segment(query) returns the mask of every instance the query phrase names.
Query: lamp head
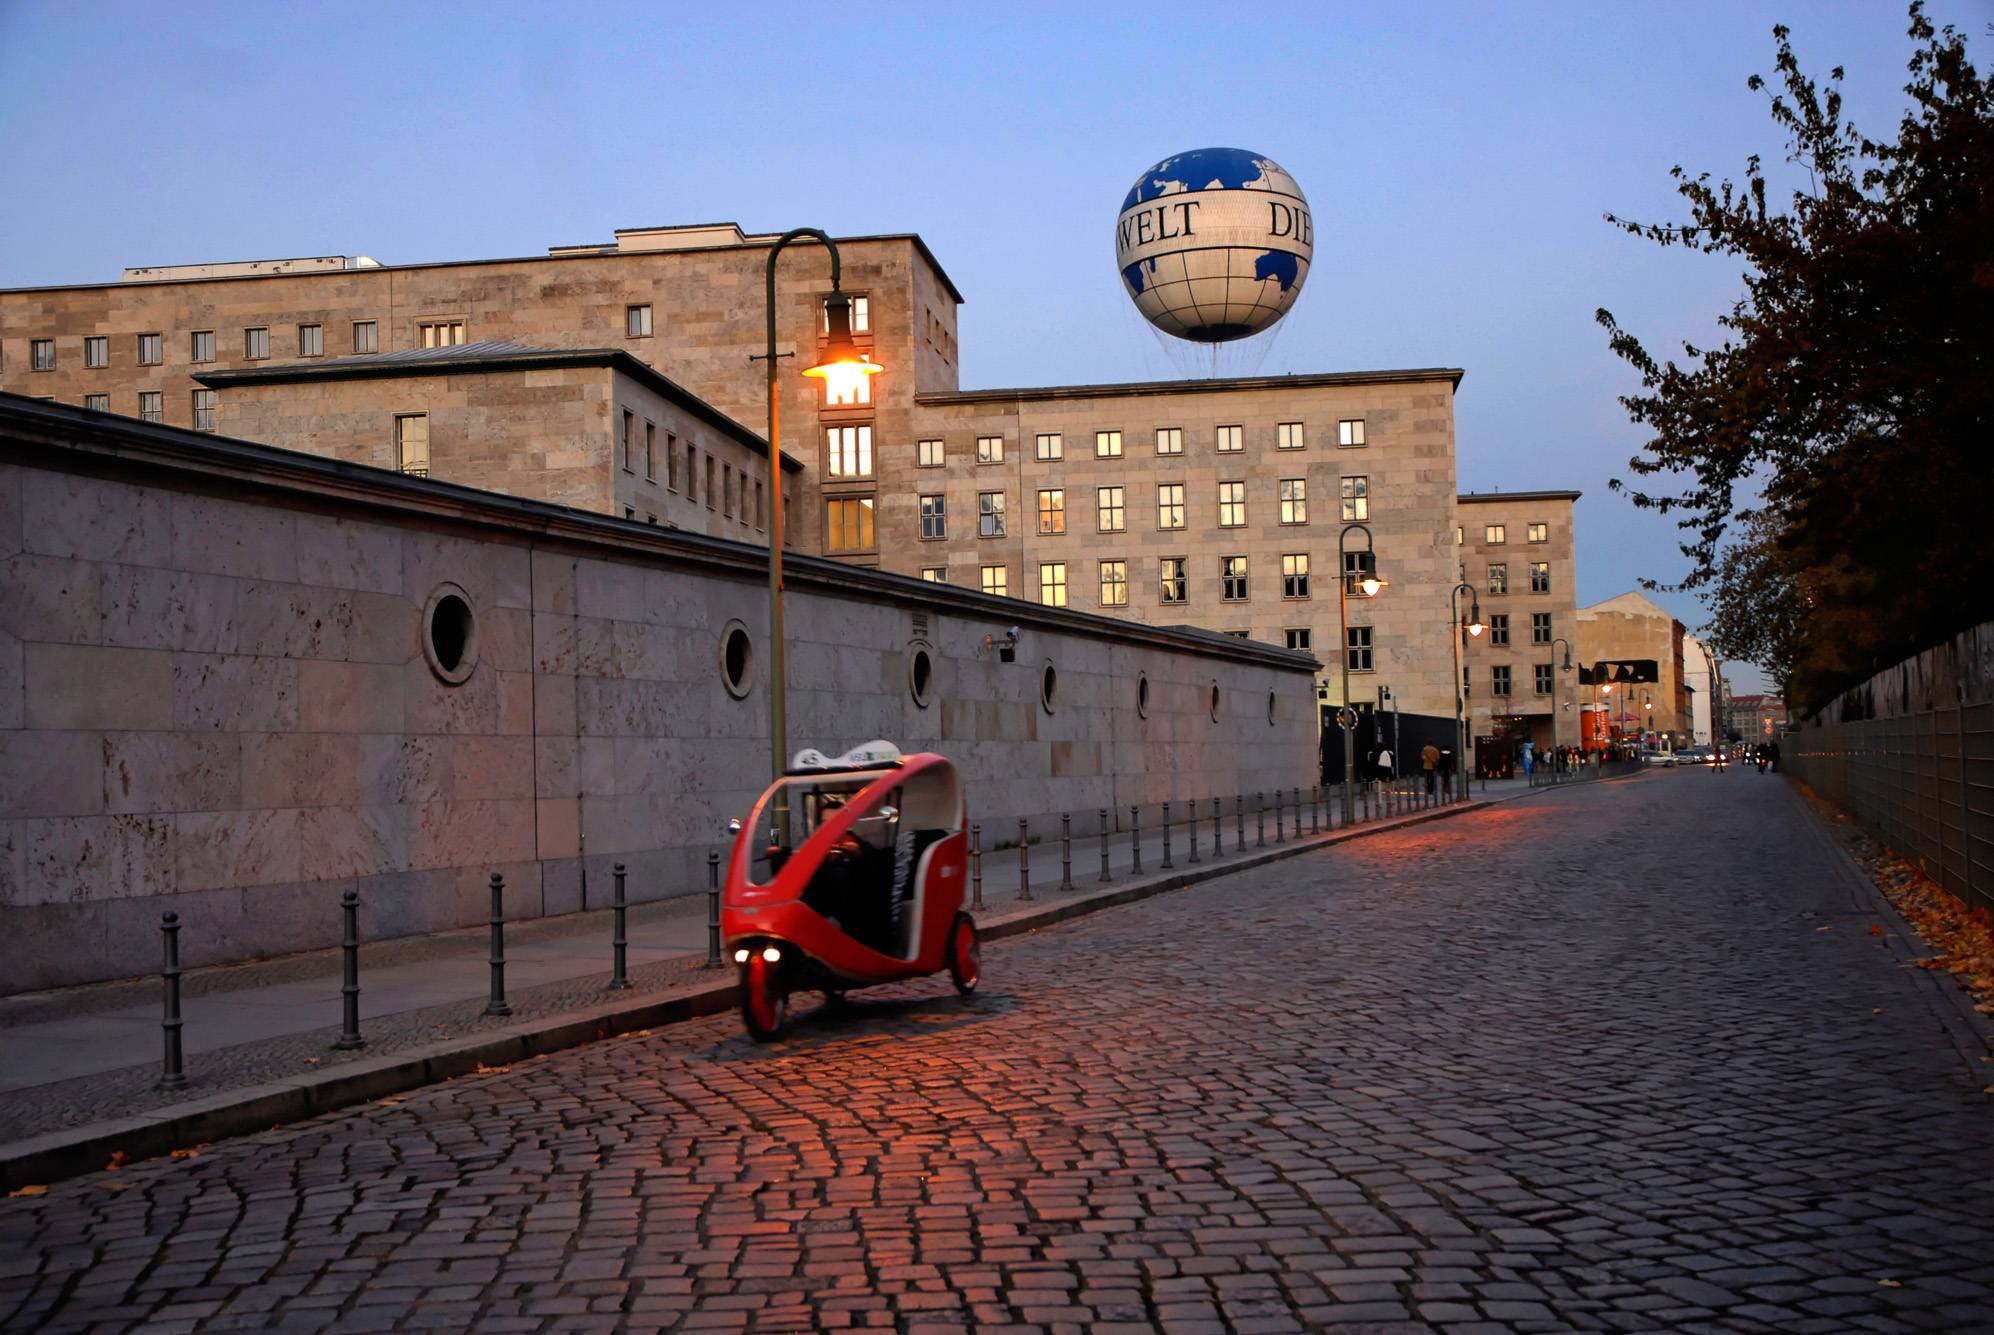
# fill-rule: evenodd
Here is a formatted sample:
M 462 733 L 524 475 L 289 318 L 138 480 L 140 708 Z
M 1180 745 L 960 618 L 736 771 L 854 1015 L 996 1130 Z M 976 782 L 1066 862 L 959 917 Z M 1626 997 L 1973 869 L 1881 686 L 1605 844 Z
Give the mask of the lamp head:
M 825 301 L 828 329 L 821 362 L 802 371 L 804 375 L 823 380 L 833 402 L 851 399 L 857 387 L 865 378 L 884 369 L 858 350 L 852 341 L 850 324 L 851 301 L 841 290 L 834 290 Z
M 1366 597 L 1375 597 L 1381 589 L 1387 585 L 1386 581 L 1374 574 L 1368 574 L 1359 581 L 1359 587 Z

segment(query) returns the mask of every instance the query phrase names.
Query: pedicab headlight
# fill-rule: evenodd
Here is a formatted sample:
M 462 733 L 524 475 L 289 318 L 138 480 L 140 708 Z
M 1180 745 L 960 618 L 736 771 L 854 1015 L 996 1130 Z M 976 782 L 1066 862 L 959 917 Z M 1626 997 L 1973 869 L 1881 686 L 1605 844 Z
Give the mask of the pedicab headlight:
M 745 964 L 748 960 L 751 952 L 746 949 L 738 949 L 735 953 L 734 957 L 737 964 Z
M 765 948 L 762 952 L 762 958 L 769 963 L 779 962 L 781 953 L 778 947 L 772 945 Z

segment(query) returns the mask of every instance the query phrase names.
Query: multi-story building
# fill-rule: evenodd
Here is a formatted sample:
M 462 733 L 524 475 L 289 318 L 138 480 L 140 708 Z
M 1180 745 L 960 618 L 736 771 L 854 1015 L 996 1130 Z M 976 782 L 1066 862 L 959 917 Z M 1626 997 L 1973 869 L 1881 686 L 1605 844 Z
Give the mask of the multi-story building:
M 1539 746 L 1578 745 L 1580 738 L 1578 659 L 1572 649 L 1578 631 L 1573 505 L 1582 493 L 1574 491 L 1460 494 L 1457 514 L 1461 580 L 1475 588 L 1474 598 L 1460 597 L 1464 615 L 1478 600 L 1486 630 L 1479 636 L 1462 635 L 1462 686 L 1470 736 L 1511 735 Z
M 987 391 L 960 389 L 956 346 L 958 292 L 918 236 L 892 235 L 839 240 L 859 348 L 884 368 L 846 402 L 792 373 L 820 350 L 830 267 L 817 246 L 792 246 L 779 260 L 776 316 L 783 396 L 786 538 L 797 547 L 847 561 L 1141 621 L 1196 626 L 1310 650 L 1328 665 L 1320 698 L 1336 704 L 1348 666 L 1351 702 L 1450 715 L 1455 700 L 1447 598 L 1457 572 L 1453 397 L 1462 372 L 1444 369 Z M 773 239 L 727 225 L 619 230 L 612 241 L 513 259 L 392 266 L 343 258 L 128 270 L 119 282 L 0 292 L 0 389 L 179 424 L 665 524 L 767 541 L 760 489 L 766 485 L 765 265 Z M 1338 607 L 1342 553 L 1374 548 L 1383 591 Z M 673 470 L 696 454 L 681 490 Z
M 1655 663 L 1654 681 L 1596 681 L 1583 691 L 1601 719 L 1597 733 L 1588 733 L 1588 739 L 1639 741 L 1667 748 L 1690 744 L 1692 723 L 1686 679 L 1683 624 L 1639 592 L 1630 592 L 1577 610 L 1576 660 L 1591 669 L 1602 663 Z

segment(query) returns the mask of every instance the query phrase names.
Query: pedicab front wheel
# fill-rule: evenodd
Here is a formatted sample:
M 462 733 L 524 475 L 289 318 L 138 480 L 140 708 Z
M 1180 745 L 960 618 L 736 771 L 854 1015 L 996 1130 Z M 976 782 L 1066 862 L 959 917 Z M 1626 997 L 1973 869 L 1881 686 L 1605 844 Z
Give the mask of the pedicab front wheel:
M 778 1035 L 786 1020 L 787 996 L 780 975 L 780 959 L 769 960 L 764 951 L 756 950 L 740 968 L 741 1010 L 746 1029 L 756 1042 L 769 1042 Z
M 958 993 L 965 996 L 975 992 L 980 976 L 980 945 L 974 923 L 967 913 L 959 913 L 952 924 L 947 949 L 948 966 L 953 984 Z

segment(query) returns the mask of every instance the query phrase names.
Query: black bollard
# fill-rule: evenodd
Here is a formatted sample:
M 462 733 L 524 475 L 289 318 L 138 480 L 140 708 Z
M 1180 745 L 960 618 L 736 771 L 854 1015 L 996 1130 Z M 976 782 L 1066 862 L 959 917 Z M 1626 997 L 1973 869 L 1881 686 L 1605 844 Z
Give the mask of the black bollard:
M 1320 834 L 1320 786 L 1312 786 L 1311 793 L 1310 811 L 1311 835 Z
M 1100 808 L 1099 815 L 1101 870 L 1098 881 L 1105 883 L 1111 883 L 1109 835 L 1109 808 Z
M 1171 838 L 1170 804 L 1165 801 L 1162 805 L 1162 860 L 1159 868 L 1166 870 L 1173 869 Z
M 720 867 L 720 854 L 716 851 L 710 851 L 708 862 L 709 881 L 708 892 L 709 921 L 708 926 L 708 957 L 701 968 L 722 968 L 721 942 Z
M 1131 875 L 1141 875 L 1143 870 L 1141 860 L 1139 817 L 1139 806 L 1131 805 L 1131 827 L 1133 860 Z
M 1071 853 L 1072 849 L 1071 828 L 1071 813 L 1062 813 L 1062 879 L 1059 889 L 1063 891 L 1071 891 L 1073 887 L 1071 876 Z
M 973 823 L 971 827 L 971 839 L 970 854 L 973 894 L 971 908 L 980 912 L 983 908 L 981 878 L 980 823 Z
M 1299 840 L 1302 836 L 1300 789 L 1296 787 L 1293 791 L 1294 801 L 1294 812 L 1295 824 L 1294 837 Z
M 511 1014 L 511 1009 L 505 998 L 503 927 L 503 898 L 504 882 L 501 874 L 493 873 L 489 879 L 492 901 L 490 923 L 491 935 L 490 980 L 490 998 L 483 1013 L 489 1016 L 506 1016 Z
M 626 871 L 624 863 L 618 862 L 613 865 L 613 974 L 608 986 L 609 990 L 624 990 L 630 987 L 626 972 L 627 958 Z
M 344 926 L 343 943 L 342 1032 L 332 1046 L 337 1050 L 353 1050 L 366 1046 L 359 1029 L 358 937 L 357 912 L 359 898 L 357 890 L 348 888 L 342 896 Z
M 161 916 L 164 954 L 163 981 L 164 1011 L 162 1023 L 164 1048 L 162 1074 L 157 1087 L 170 1090 L 185 1088 L 189 1082 L 183 1071 L 180 965 L 177 939 L 180 928 L 176 911 L 167 911 Z
M 1264 793 L 1256 792 L 1256 847 L 1265 847 Z
M 1198 848 L 1198 819 L 1196 814 L 1197 800 L 1192 798 L 1189 802 L 1189 815 L 1187 826 L 1190 848 L 1187 863 L 1194 865 L 1200 863 Z
M 1214 859 L 1223 855 L 1223 830 L 1222 799 L 1215 796 L 1212 800 L 1213 822 L 1214 826 L 1213 839 Z
M 1030 887 L 1029 868 L 1029 850 L 1028 823 L 1026 819 L 1020 818 L 1019 823 L 1020 885 L 1019 902 L 1030 902 L 1033 898 Z
M 1246 847 L 1244 832 L 1244 798 L 1242 793 L 1236 796 L 1236 851 L 1243 853 Z
M 1276 803 L 1275 809 L 1276 819 L 1276 844 L 1284 844 L 1286 840 L 1282 792 L 1277 787 L 1275 791 Z

